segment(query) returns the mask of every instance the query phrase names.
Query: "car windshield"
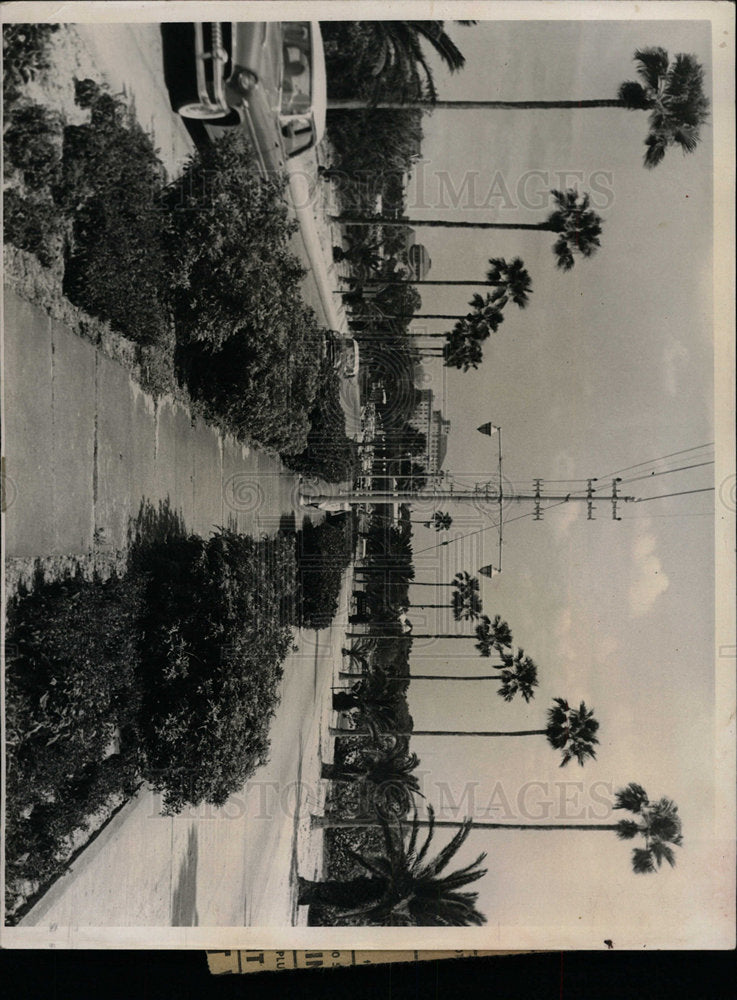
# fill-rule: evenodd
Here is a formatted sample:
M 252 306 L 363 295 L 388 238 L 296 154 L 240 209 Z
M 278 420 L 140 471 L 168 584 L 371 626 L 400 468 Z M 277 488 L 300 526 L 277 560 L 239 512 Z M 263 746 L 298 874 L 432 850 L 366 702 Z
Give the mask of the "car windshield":
M 283 65 L 284 65 L 281 112 L 285 115 L 303 114 L 311 108 L 312 90 L 310 55 L 311 50 L 309 25 L 304 23 L 293 23 L 285 22 L 283 29 Z

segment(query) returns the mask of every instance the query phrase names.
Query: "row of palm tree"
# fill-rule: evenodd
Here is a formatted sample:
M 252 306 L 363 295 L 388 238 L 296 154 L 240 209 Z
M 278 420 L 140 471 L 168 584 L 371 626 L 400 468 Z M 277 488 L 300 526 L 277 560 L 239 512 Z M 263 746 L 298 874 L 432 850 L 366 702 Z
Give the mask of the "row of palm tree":
M 400 816 L 421 792 L 415 771 L 420 760 L 408 750 L 410 736 L 495 737 L 544 736 L 551 747 L 561 753 L 561 766 L 596 758 L 599 723 L 583 701 L 576 708 L 560 696 L 552 700 L 544 729 L 513 731 L 414 730 L 382 734 L 376 724 L 392 695 L 390 680 L 501 681 L 500 695 L 508 702 L 519 692 L 528 702 L 537 683 L 537 667 L 522 649 L 513 654 L 511 629 L 499 619 L 481 615 L 481 603 L 468 575 L 453 581 L 452 609 L 456 620 L 476 621 L 476 647 L 482 656 L 499 653 L 500 672 L 481 676 L 412 674 L 391 679 L 371 665 L 372 643 L 385 636 L 360 637 L 349 653 L 362 670 L 362 678 L 347 691 L 334 694 L 334 706 L 358 710 L 366 731 L 332 729 L 333 736 L 351 736 L 374 745 L 363 753 L 361 765 L 323 766 L 324 778 L 395 789 L 379 801 L 397 806 Z M 317 817 L 316 825 L 331 828 L 379 825 L 384 835 L 384 856 L 378 859 L 353 851 L 351 857 L 368 874 L 348 881 L 299 882 L 299 902 L 327 904 L 341 909 L 345 918 L 355 917 L 386 924 L 483 924 L 486 918 L 476 908 L 477 892 L 461 891 L 484 875 L 484 853 L 464 867 L 446 875 L 447 866 L 470 834 L 472 820 L 436 820 L 431 805 L 424 820 L 415 811 L 408 831 L 399 818 L 393 826 L 377 808 L 377 816 L 351 818 Z M 635 53 L 639 81 L 622 83 L 616 99 L 585 101 L 477 102 L 437 102 L 432 78 L 422 52 L 421 39 L 430 42 L 452 70 L 460 68 L 464 60 L 444 31 L 443 22 L 388 22 L 380 57 L 397 67 L 406 59 L 412 84 L 398 101 L 332 101 L 331 108 L 406 108 L 408 93 L 421 108 L 623 108 L 649 111 L 644 166 L 655 167 L 674 144 L 688 154 L 695 149 L 710 106 L 703 92 L 703 69 L 692 55 L 678 54 L 672 63 L 663 48 L 641 49 Z M 475 823 L 479 829 L 551 830 L 560 829 L 613 831 L 621 841 L 642 837 L 645 846 L 632 849 L 632 866 L 635 873 L 653 872 L 665 862 L 675 865 L 674 847 L 682 844 L 681 822 L 676 805 L 668 797 L 651 802 L 643 787 L 632 782 L 615 793 L 614 809 L 627 809 L 634 817 L 610 824 Z M 588 196 L 573 190 L 552 192 L 556 208 L 544 222 L 512 224 L 399 219 L 343 213 L 339 221 L 356 226 L 419 226 L 550 231 L 556 235 L 553 249 L 558 267 L 568 272 L 574 265 L 576 253 L 589 258 L 600 245 L 602 221 L 591 208 Z M 527 273 L 517 298 L 510 292 L 506 261 L 492 258 L 486 284 L 496 286 L 493 294 L 473 296 L 470 314 L 422 314 L 418 317 L 456 320 L 441 350 L 425 349 L 425 354 L 441 353 L 446 363 L 467 370 L 481 363 L 483 341 L 498 330 L 508 300 L 524 308 L 532 289 Z M 368 284 L 403 285 L 475 284 L 467 281 L 421 281 L 394 277 L 368 279 Z M 437 827 L 455 828 L 454 837 L 433 859 L 428 852 Z M 426 74 L 424 100 L 417 100 L 418 65 Z M 518 272 L 525 270 L 520 258 L 513 259 Z M 382 319 L 406 319 L 404 315 L 390 314 Z M 420 846 L 420 829 L 429 831 Z M 353 680 L 352 671 L 340 677 Z

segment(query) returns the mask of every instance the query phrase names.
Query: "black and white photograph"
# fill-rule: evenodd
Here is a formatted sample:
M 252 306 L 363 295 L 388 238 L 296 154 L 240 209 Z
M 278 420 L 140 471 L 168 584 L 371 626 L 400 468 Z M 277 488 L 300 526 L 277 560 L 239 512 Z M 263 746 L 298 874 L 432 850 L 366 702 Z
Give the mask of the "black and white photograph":
M 735 945 L 734 320 L 734 10 L 729 3 L 290 3 L 7 4 L 3 8 L 3 310 L 2 369 L 3 947 L 58 948 L 617 950 L 728 949 Z

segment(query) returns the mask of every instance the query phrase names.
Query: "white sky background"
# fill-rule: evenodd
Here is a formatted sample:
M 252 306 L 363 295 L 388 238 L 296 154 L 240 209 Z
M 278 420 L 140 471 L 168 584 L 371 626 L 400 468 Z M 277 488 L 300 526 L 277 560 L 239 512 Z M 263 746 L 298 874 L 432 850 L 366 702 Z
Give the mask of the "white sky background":
M 540 686 L 533 702 L 507 705 L 495 693 L 497 685 L 415 682 L 408 695 L 416 729 L 541 729 L 553 695 L 594 706 L 602 727 L 598 761 L 561 770 L 544 737 L 494 740 L 414 738 L 413 745 L 428 775 L 428 799 L 439 805 L 438 780 L 447 782 L 458 802 L 467 780 L 476 780 L 479 819 L 497 782 L 514 809 L 518 789 L 529 780 L 548 782 L 553 800 L 560 780 L 585 782 L 579 800 L 586 806 L 591 782 L 605 781 L 615 788 L 636 780 L 654 797 L 674 797 L 683 816 L 685 842 L 675 867 L 646 878 L 630 873 L 631 843 L 619 843 L 613 833 L 473 832 L 460 858 L 488 850 L 490 873 L 479 884 L 480 906 L 492 924 L 579 928 L 608 922 L 631 925 L 634 945 L 648 941 L 647 926 L 690 943 L 709 938 L 719 860 L 710 836 L 713 805 L 713 494 L 704 494 L 622 508 L 623 522 L 611 522 L 609 504 L 600 504 L 594 524 L 570 506 L 550 512 L 541 525 L 528 518 L 505 529 L 504 574 L 482 585 L 485 612 L 508 619 L 516 640 L 540 665 Z M 475 432 L 488 419 L 503 427 L 504 474 L 515 482 L 597 476 L 714 439 L 711 300 L 712 136 L 708 126 L 698 151 L 687 157 L 672 148 L 655 171 L 642 168 L 646 113 L 606 109 L 565 111 L 436 112 L 424 122 L 424 211 L 410 203 L 410 215 L 501 221 L 539 221 L 551 210 L 511 207 L 498 197 L 485 209 L 438 209 L 437 171 L 448 171 L 459 191 L 464 170 L 475 170 L 480 201 L 498 170 L 515 202 L 518 179 L 532 168 L 550 173 L 550 185 L 530 181 L 533 193 L 564 185 L 557 171 L 609 172 L 614 199 L 605 208 L 601 251 L 566 274 L 555 268 L 552 234 L 417 229 L 432 258 L 431 278 L 483 277 L 489 256 L 522 256 L 534 280 L 532 303 L 523 313 L 509 305 L 501 331 L 486 344 L 480 371 L 463 374 L 429 366 L 430 382 L 453 424 L 445 469 L 476 472 L 495 470 L 497 442 Z M 466 69 L 453 77 L 437 69 L 438 94 L 449 99 L 613 98 L 621 81 L 635 77 L 632 53 L 654 44 L 696 54 L 709 72 L 710 27 L 701 23 L 510 23 L 450 28 L 467 59 Z M 451 579 L 455 571 L 497 561 L 497 534 L 493 531 L 417 557 L 418 579 Z M 411 659 L 414 672 L 492 673 L 468 643 L 449 641 Z M 712 485 L 713 469 L 708 467 L 633 485 L 630 491 L 645 495 Z M 421 312 L 463 312 L 473 288 L 426 289 Z M 426 630 L 415 612 L 415 631 L 455 631 L 444 612 L 427 611 Z M 484 525 L 476 513 L 457 511 L 452 536 Z M 436 543 L 438 536 L 416 525 L 415 552 Z M 411 589 L 412 602 L 433 601 L 433 588 Z M 569 820 L 587 821 L 578 804 L 569 808 Z M 562 814 L 557 803 L 547 817 L 553 821 Z M 486 819 L 512 819 L 499 810 Z

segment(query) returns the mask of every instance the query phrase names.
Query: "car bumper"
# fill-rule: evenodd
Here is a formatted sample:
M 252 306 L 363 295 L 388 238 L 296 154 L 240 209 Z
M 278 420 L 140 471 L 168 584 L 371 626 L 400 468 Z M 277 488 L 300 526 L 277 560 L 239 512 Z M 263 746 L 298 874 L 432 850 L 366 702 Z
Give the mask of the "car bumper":
M 210 108 L 215 112 L 229 113 L 231 109 L 226 99 L 225 84 L 226 67 L 230 61 L 230 56 L 224 45 L 223 28 L 221 22 L 213 22 L 206 25 L 199 23 L 194 24 L 195 42 L 195 57 L 196 79 L 199 100 L 205 106 Z

